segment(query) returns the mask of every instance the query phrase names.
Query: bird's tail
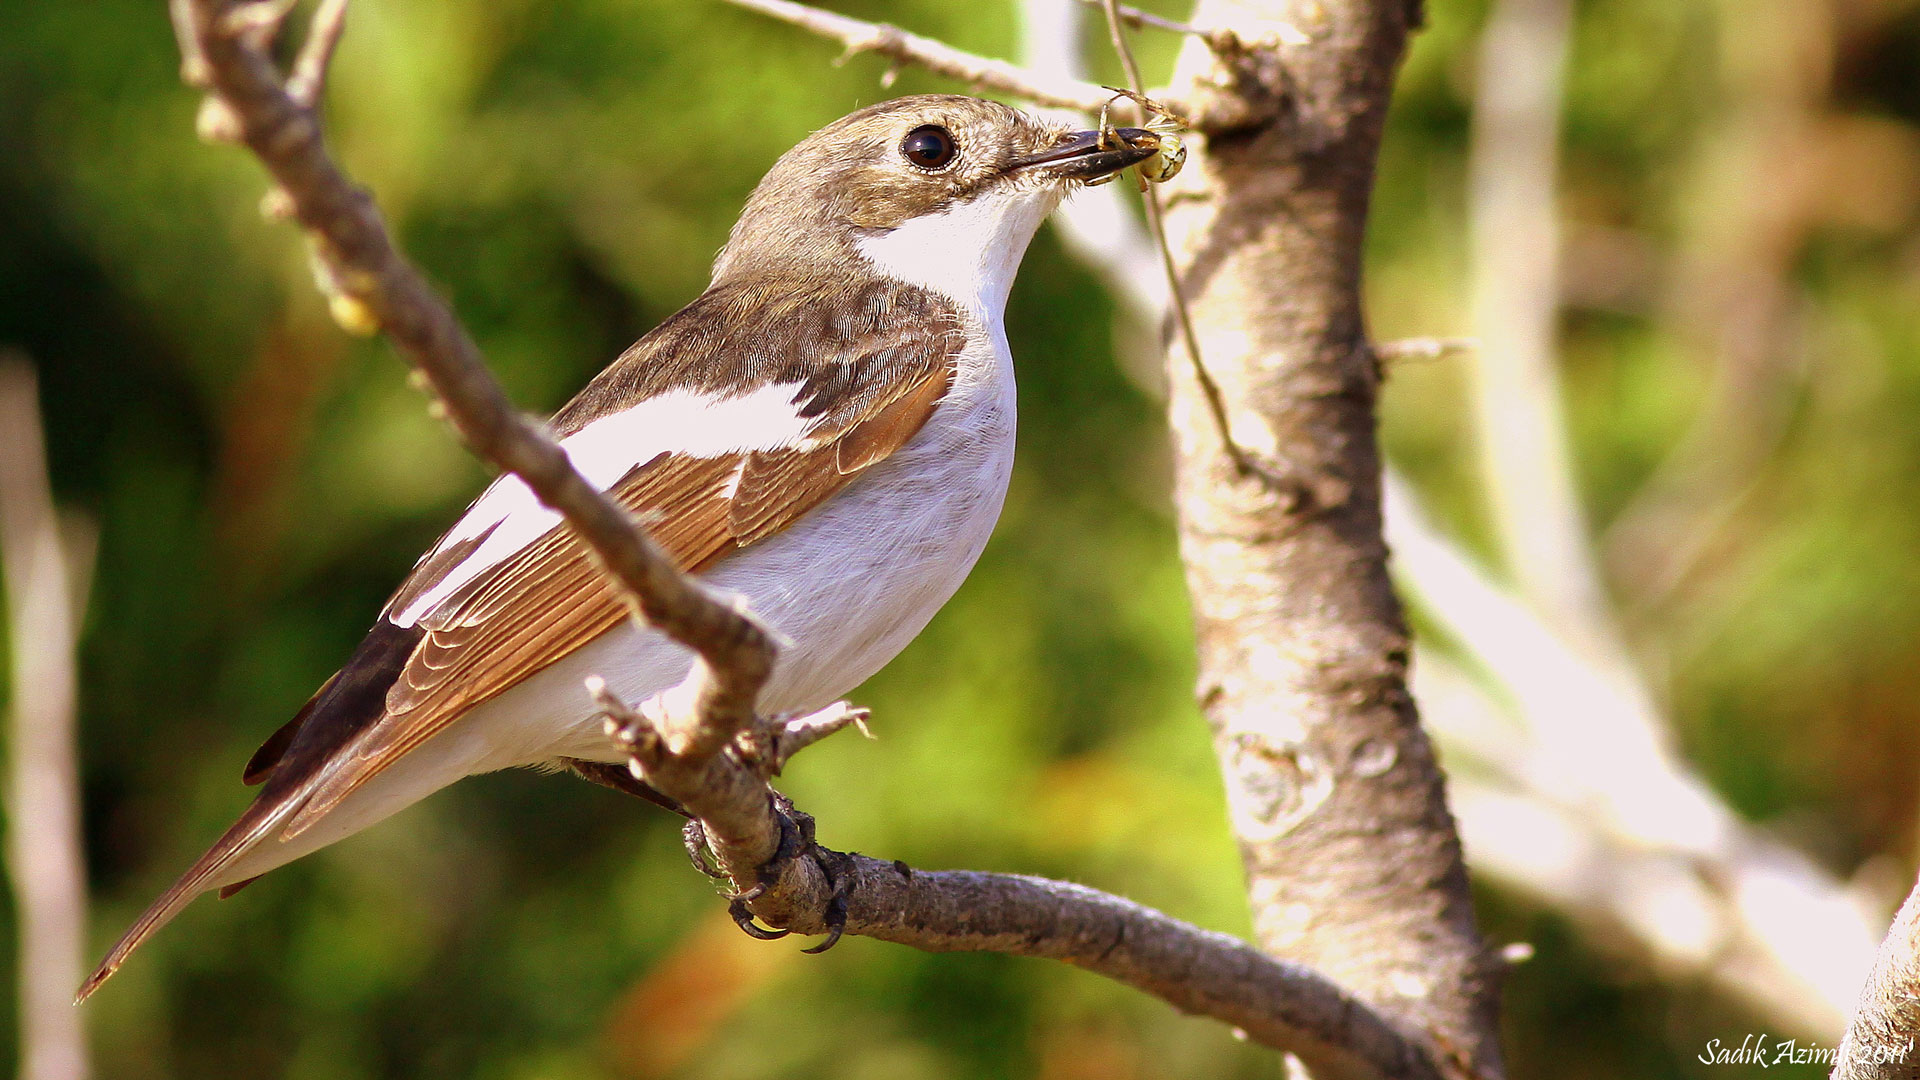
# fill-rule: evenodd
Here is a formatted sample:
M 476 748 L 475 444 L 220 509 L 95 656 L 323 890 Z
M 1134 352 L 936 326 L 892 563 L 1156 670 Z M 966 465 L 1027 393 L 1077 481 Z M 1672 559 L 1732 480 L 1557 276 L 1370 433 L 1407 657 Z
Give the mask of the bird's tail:
M 229 879 L 236 863 L 284 825 L 286 819 L 302 805 L 304 799 L 261 799 L 253 803 L 224 835 L 183 873 L 180 878 L 149 906 L 106 955 L 77 991 L 75 1005 L 85 1000 L 121 967 L 130 954 L 199 895 L 222 884 L 234 887 L 244 882 Z

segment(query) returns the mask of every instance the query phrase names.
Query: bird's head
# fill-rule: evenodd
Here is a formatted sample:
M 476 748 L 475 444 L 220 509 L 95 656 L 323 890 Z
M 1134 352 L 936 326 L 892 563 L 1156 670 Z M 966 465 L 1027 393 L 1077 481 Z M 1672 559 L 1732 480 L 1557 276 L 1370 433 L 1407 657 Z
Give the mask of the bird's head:
M 1103 178 L 1153 156 L 1153 135 L 1122 128 L 1117 141 L 1045 121 L 996 102 L 956 95 L 921 95 L 884 102 L 850 114 L 808 137 L 780 158 L 754 191 L 715 265 L 714 283 L 760 276 L 817 276 L 878 272 L 946 293 L 965 305 L 991 307 L 1003 302 L 1016 265 L 1041 221 L 1075 186 Z

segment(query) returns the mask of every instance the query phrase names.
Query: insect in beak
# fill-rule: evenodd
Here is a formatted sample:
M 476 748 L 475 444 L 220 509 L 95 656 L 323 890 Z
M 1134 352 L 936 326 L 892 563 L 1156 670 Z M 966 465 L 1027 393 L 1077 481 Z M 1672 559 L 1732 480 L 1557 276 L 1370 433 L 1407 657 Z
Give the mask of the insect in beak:
M 1101 148 L 1105 150 L 1153 150 L 1153 154 L 1138 164 L 1140 190 L 1145 191 L 1148 182 L 1163 183 L 1177 176 L 1186 161 L 1187 150 L 1178 133 L 1188 127 L 1183 118 L 1143 95 L 1112 87 L 1105 87 L 1115 93 L 1102 107 L 1098 128 Z M 1138 105 L 1147 116 L 1145 132 L 1129 139 L 1111 124 L 1109 115 L 1112 104 L 1123 96 Z M 1092 182 L 1089 187 L 1110 181 L 1114 174 Z

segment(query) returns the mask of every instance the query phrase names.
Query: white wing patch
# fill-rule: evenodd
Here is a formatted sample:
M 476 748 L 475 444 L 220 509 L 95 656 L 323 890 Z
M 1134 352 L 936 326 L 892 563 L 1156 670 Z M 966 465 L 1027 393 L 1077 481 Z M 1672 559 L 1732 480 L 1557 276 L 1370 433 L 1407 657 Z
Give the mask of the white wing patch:
M 695 457 L 715 457 L 751 450 L 773 450 L 801 443 L 821 419 L 800 416 L 795 402 L 803 383 L 771 384 L 744 394 L 717 396 L 682 390 L 669 391 L 594 421 L 560 443 L 584 478 L 597 489 L 606 490 L 635 467 L 665 453 Z M 517 477 L 502 477 L 489 487 L 445 537 L 415 565 L 425 564 L 441 551 L 493 530 L 471 553 L 401 611 L 388 613 L 390 622 L 408 628 L 472 579 L 539 539 L 559 524 L 560 516 L 545 506 Z

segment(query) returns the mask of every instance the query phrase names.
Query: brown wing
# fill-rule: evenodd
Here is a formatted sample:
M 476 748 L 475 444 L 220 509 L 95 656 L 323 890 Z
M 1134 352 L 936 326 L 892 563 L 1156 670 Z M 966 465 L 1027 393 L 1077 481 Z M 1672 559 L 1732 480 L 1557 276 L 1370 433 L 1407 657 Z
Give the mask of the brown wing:
M 326 769 L 327 774 L 286 829 L 291 838 L 367 780 L 475 707 L 569 654 L 616 625 L 627 614 L 582 545 L 563 527 L 477 576 L 419 623 L 426 631 L 386 698 L 386 714 Z M 707 458 L 660 457 L 635 469 L 609 492 L 637 516 L 653 538 L 682 570 L 699 573 L 732 552 L 776 534 L 907 442 L 921 428 L 949 387 L 950 368 L 944 358 L 874 397 L 857 416 L 804 448 Z

